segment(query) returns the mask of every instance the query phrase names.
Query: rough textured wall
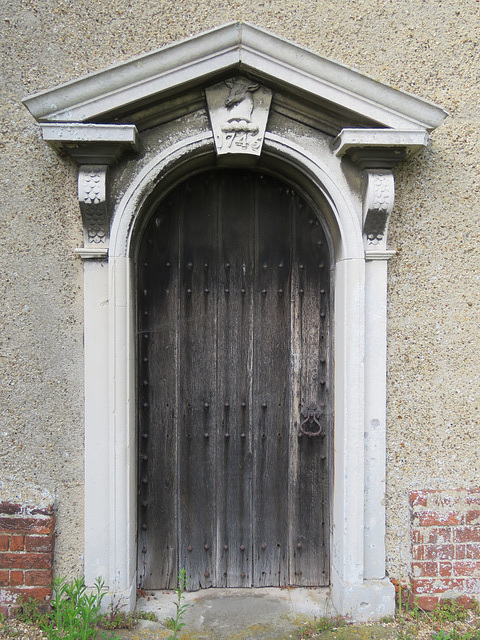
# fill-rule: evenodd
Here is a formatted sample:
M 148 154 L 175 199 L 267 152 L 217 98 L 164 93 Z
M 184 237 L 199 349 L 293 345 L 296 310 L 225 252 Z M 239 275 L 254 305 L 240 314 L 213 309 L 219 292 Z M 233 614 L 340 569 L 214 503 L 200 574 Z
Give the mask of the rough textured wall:
M 36 124 L 19 102 L 23 96 L 94 71 L 231 20 L 247 20 L 396 87 L 433 101 L 450 111 L 452 117 L 434 134 L 431 147 L 413 162 L 397 171 L 397 200 L 390 227 L 390 246 L 400 250 L 390 264 L 389 309 L 388 498 L 387 502 L 389 571 L 394 576 L 407 575 L 410 549 L 408 489 L 469 487 L 478 483 L 478 298 L 478 247 L 479 57 L 480 27 L 477 0 L 355 0 L 336 2 L 317 0 L 177 0 L 110 0 L 104 3 L 81 0 L 4 0 L 0 9 L 1 66 L 2 70 L 0 205 L 4 240 L 0 257 L 2 278 L 1 332 L 1 492 L 7 497 L 41 501 L 46 494 L 53 495 L 58 506 L 57 569 L 64 574 L 81 570 L 83 469 L 82 444 L 82 267 L 73 249 L 81 243 L 81 225 L 76 196 L 76 172 L 72 162 L 58 158 L 41 140 Z

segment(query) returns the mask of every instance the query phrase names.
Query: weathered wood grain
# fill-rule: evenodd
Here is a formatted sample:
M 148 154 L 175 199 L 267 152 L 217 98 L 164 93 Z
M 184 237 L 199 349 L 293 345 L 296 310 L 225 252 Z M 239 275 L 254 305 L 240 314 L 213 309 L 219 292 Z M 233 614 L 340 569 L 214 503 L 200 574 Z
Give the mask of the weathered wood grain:
M 292 385 L 292 408 L 291 425 L 297 425 L 301 419 L 301 410 L 315 404 L 321 413 L 320 422 L 325 436 L 308 437 L 304 435 L 299 437 L 299 425 L 291 432 L 290 486 L 290 579 L 292 584 L 303 586 L 328 585 L 328 557 L 327 548 L 329 532 L 328 501 L 328 445 L 330 441 L 328 408 L 329 366 L 328 328 L 329 270 L 325 267 L 328 257 L 328 248 L 325 235 L 315 213 L 302 198 L 296 196 L 294 204 L 293 229 L 294 245 L 292 277 L 292 351 L 295 355 L 295 381 Z M 309 429 L 316 432 L 319 426 L 315 423 Z
M 179 462 L 179 526 L 180 564 L 190 577 L 190 586 L 192 590 L 216 585 L 216 486 L 216 462 L 218 431 L 215 419 L 217 364 L 217 324 L 215 292 L 205 293 L 205 276 L 215 282 L 219 267 L 216 253 L 218 217 L 217 212 L 217 184 L 209 175 L 195 176 L 181 189 L 183 205 L 180 209 L 180 254 L 181 276 L 179 291 L 180 303 L 180 314 L 178 331 L 180 335 L 179 358 L 179 400 L 181 409 L 178 432 Z
M 223 170 L 195 176 L 177 187 L 163 201 L 145 230 L 138 257 L 138 302 L 139 546 L 138 563 L 143 585 L 148 588 L 172 588 L 179 567 L 186 568 L 191 588 L 328 584 L 329 494 L 329 454 L 331 447 L 330 276 L 327 238 L 313 208 L 291 187 L 270 176 L 248 171 Z M 312 402 L 321 407 L 321 424 L 326 437 L 299 437 L 300 411 Z
M 177 517 L 177 421 L 178 415 L 177 370 L 178 335 L 176 323 L 172 319 L 178 317 L 178 226 L 172 213 L 178 207 L 174 193 L 162 205 L 147 227 L 138 257 L 138 276 L 137 305 L 138 327 L 138 424 L 139 446 L 138 468 L 139 473 L 138 512 L 138 571 L 144 588 L 152 588 L 160 582 L 166 588 L 174 588 L 178 572 Z
M 239 587 L 251 585 L 252 545 L 252 431 L 249 417 L 251 408 L 252 362 L 254 252 L 253 248 L 254 226 L 254 194 L 250 173 L 240 172 L 233 180 L 231 172 L 219 175 L 219 241 L 217 249 L 220 267 L 217 279 L 218 295 L 217 316 L 218 320 L 217 343 L 217 423 L 219 432 L 217 480 L 218 586 Z
M 289 279 L 291 264 L 289 197 L 286 187 L 274 179 L 267 176 L 259 176 L 256 180 L 256 263 L 254 339 L 254 387 L 253 402 L 254 454 L 253 518 L 254 528 L 254 586 L 280 586 L 288 584 L 288 459 L 290 328 Z

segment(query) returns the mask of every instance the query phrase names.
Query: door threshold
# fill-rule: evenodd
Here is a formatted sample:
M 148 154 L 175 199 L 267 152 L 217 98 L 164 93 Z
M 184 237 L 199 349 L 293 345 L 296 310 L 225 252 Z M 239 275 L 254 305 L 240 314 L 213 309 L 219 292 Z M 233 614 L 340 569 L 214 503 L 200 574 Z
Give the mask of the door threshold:
M 292 632 L 308 621 L 325 616 L 332 617 L 336 615 L 330 596 L 330 588 L 280 588 L 267 587 L 247 589 L 223 588 L 208 589 L 186 593 L 182 602 L 189 605 L 181 621 L 185 623 L 184 631 L 188 633 L 188 637 L 216 639 L 239 638 L 288 638 Z M 137 611 L 154 613 L 159 623 L 163 623 L 169 618 L 175 618 L 177 596 L 174 591 L 149 591 L 137 600 Z

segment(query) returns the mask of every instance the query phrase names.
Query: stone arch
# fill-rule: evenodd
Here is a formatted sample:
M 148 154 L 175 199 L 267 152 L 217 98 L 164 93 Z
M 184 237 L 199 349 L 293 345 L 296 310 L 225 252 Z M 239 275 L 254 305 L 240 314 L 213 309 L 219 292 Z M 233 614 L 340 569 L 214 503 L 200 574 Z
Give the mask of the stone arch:
M 327 217 L 326 222 L 333 241 L 336 260 L 347 259 L 362 259 L 364 253 L 362 229 L 352 201 L 346 196 L 321 160 L 287 138 L 267 133 L 265 139 L 263 154 L 261 160 L 257 166 L 260 169 L 274 167 L 283 178 L 289 179 L 303 189 L 315 200 L 322 200 Z M 215 165 L 215 157 L 212 137 L 210 133 L 204 133 L 181 141 L 173 145 L 154 158 L 135 176 L 114 212 L 110 235 L 109 257 L 127 257 L 130 253 L 131 242 L 134 235 L 137 219 L 141 211 L 149 206 L 149 200 L 157 189 L 163 192 L 178 178 L 179 173 L 184 176 L 191 167 L 203 170 Z M 162 189 L 162 184 L 169 185 Z

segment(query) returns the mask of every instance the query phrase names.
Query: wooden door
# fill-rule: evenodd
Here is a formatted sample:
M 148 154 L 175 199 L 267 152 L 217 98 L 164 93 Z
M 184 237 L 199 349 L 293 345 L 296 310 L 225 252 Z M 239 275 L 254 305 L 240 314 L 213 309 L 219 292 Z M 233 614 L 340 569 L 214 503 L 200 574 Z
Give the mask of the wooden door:
M 325 234 L 312 208 L 294 189 L 273 177 L 249 171 L 221 170 L 194 176 L 175 188 L 163 201 L 146 227 L 138 253 L 138 431 L 139 439 L 138 540 L 138 566 L 140 586 L 150 589 L 174 588 L 179 568 L 186 568 L 191 588 L 302 585 L 317 586 L 329 584 L 329 453 L 332 435 L 332 396 L 330 388 L 330 258 Z

